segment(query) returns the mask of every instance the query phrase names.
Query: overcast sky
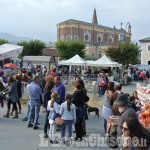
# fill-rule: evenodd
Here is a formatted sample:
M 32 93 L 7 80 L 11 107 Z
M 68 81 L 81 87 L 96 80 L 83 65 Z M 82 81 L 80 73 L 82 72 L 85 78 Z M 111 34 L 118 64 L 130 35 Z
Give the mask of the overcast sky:
M 105 26 L 112 27 L 116 26 L 117 28 L 121 28 L 120 23 L 123 22 L 123 28 L 126 28 L 127 21 L 131 23 L 132 31 L 132 40 L 137 41 L 143 38 L 150 37 L 150 14 L 149 10 L 150 4 L 150 0 L 0 0 L 0 19 L 1 17 L 0 26 L 0 32 L 5 32 L 13 34 L 17 36 L 22 36 L 39 39 L 39 40 L 56 42 L 56 24 L 63 21 L 70 19 L 74 19 L 87 22 L 91 22 L 94 8 L 95 7 L 97 12 L 98 24 Z

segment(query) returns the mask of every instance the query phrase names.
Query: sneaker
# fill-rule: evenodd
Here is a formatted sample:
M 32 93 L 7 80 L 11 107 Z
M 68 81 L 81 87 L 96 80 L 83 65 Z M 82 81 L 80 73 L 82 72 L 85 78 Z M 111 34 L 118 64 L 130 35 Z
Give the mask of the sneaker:
M 36 126 L 32 128 L 35 129 L 35 130 L 39 128 L 40 127 Z
M 31 127 L 33 127 L 33 124 L 28 124 L 29 129 Z
M 43 136 L 43 138 L 48 138 L 49 137 L 47 133 L 46 132 Z
M 21 120 L 23 121 L 28 121 L 28 118 L 26 117 Z

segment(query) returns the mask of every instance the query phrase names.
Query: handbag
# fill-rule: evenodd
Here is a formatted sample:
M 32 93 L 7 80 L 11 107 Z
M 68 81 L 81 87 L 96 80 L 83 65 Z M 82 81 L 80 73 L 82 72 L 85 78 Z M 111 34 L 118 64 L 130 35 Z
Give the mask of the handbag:
M 101 79 L 99 85 L 103 87 L 104 85 L 105 87 L 105 81 L 104 83 L 103 79 Z
M 56 125 L 62 125 L 64 122 L 65 121 L 60 118 L 62 117 L 57 117 L 55 120 Z

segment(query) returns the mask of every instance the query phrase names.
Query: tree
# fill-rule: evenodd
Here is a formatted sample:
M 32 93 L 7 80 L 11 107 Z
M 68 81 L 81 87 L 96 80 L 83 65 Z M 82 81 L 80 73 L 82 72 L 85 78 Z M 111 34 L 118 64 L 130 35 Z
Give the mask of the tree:
M 8 41 L 4 39 L 0 39 L 0 45 L 7 43 L 8 43 Z
M 84 51 L 85 47 L 85 44 L 83 42 L 71 40 L 72 41 L 59 41 L 55 43 L 57 44 L 55 44 L 58 51 L 58 54 L 61 59 L 68 59 L 72 57 L 77 54 L 81 57 L 85 57 L 85 49 Z
M 124 43 L 120 43 L 118 47 L 109 47 L 109 48 L 105 50 L 106 55 L 112 59 L 112 60 L 122 64 L 124 65 L 133 64 L 137 64 L 139 62 L 138 57 L 140 50 L 140 48 L 137 43 L 134 43 L 126 42 Z
M 18 46 L 19 45 L 24 47 L 22 53 L 19 55 L 22 57 L 26 55 L 29 56 L 38 56 L 42 55 L 42 49 L 45 48 L 45 43 L 40 41 L 41 40 L 34 40 L 30 41 L 24 41 L 18 42 Z

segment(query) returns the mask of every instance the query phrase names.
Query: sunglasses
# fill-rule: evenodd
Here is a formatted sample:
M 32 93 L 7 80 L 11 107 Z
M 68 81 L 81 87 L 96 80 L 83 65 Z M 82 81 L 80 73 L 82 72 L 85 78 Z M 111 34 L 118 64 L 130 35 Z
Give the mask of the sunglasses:
M 123 131 L 128 131 L 129 129 L 128 128 L 124 128 L 122 125 L 121 127 Z

